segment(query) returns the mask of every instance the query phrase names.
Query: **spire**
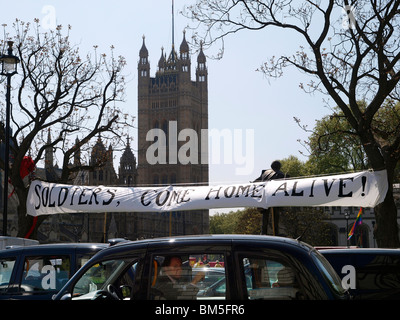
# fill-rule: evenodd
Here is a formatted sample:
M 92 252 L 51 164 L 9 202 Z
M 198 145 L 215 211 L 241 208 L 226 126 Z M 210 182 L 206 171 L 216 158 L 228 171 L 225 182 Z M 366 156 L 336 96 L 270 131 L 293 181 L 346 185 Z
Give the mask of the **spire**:
M 206 62 L 206 58 L 204 53 L 203 50 L 203 42 L 201 42 L 200 47 L 200 53 L 199 51 L 198 57 L 197 59 L 198 63 L 204 63 Z
M 148 59 L 149 54 L 145 44 L 145 37 L 143 34 L 143 41 L 142 46 L 139 52 L 138 75 L 139 73 L 140 84 L 146 85 L 146 81 L 147 81 L 149 77 L 150 67 Z
M 201 42 L 200 47 L 200 51 L 197 58 L 197 63 L 198 61 L 196 72 L 196 78 L 198 82 L 201 82 L 206 83 L 207 81 L 207 72 L 206 61 L 206 57 L 203 51 L 203 42 Z
M 174 0 L 172 0 L 172 47 L 174 47 Z
M 143 40 L 142 46 L 139 53 L 139 54 L 141 58 L 147 58 L 148 56 L 148 51 L 145 44 L 145 37 L 144 35 L 142 36 Z
M 185 37 L 185 33 L 186 33 L 184 29 L 183 34 L 183 39 L 181 44 L 180 47 L 181 58 L 182 58 L 182 54 L 190 52 L 189 51 L 189 47 Z
M 163 70 L 165 66 L 166 61 L 164 53 L 164 49 L 162 46 L 161 51 L 161 56 L 159 60 L 158 65 L 160 71 L 164 71 Z

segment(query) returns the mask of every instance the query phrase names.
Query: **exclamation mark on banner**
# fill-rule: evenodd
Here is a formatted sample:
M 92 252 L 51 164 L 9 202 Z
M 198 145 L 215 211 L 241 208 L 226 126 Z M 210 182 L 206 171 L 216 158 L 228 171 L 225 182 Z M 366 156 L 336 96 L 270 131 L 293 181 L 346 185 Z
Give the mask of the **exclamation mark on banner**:
M 365 196 L 365 192 L 363 191 L 365 191 L 365 187 L 367 178 L 364 176 L 360 177 L 362 178 L 362 191 L 361 195 L 364 196 Z

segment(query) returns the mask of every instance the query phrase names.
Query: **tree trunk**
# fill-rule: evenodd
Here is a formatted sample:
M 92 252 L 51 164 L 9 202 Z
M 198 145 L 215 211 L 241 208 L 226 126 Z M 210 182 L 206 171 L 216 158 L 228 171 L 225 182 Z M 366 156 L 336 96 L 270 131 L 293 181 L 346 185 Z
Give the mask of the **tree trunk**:
M 22 238 L 37 239 L 37 230 L 39 226 L 44 220 L 46 218 L 40 217 L 42 218 L 34 220 L 34 217 L 27 215 L 26 200 L 27 200 L 29 188 L 20 188 L 16 187 L 15 189 L 19 199 L 20 199 L 19 204 L 17 209 L 18 221 L 18 231 L 17 236 Z
M 374 139 L 374 135 L 367 130 L 365 130 L 359 135 L 372 168 L 377 171 L 380 170 L 385 169 L 387 173 L 388 190 L 386 195 L 384 201 L 375 207 L 374 210 L 376 222 L 374 229 L 374 236 L 378 246 L 382 248 L 399 248 L 400 246 L 397 218 L 397 209 L 393 194 L 393 186 L 395 173 L 395 169 L 399 159 L 395 157 L 392 148 L 379 147 L 378 143 Z
M 374 236 L 377 242 L 378 247 L 393 248 L 400 248 L 400 243 L 398 234 L 397 213 L 397 208 L 393 196 L 393 189 L 391 185 L 390 185 L 386 196 L 384 202 L 383 202 L 374 208 L 376 221 L 374 233 Z

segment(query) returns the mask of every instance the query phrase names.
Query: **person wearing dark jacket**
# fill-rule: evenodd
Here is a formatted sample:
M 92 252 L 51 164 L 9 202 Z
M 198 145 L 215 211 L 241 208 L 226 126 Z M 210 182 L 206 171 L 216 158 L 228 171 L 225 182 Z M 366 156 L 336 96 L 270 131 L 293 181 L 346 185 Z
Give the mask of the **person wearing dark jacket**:
M 202 272 L 197 273 L 197 274 L 191 282 L 186 282 L 183 278 L 184 268 L 182 263 L 182 259 L 178 256 L 170 256 L 165 258 L 163 265 L 161 274 L 159 276 L 158 282 L 155 288 L 162 293 L 162 299 L 169 300 L 191 300 L 196 299 L 196 296 L 199 289 L 195 285 L 204 278 L 204 273 Z
M 284 174 L 281 170 L 281 163 L 276 160 L 271 163 L 271 169 L 263 170 L 261 174 L 254 182 L 260 182 L 278 179 L 283 179 L 289 177 L 288 175 Z M 263 209 L 265 208 L 258 208 L 258 210 L 262 215 L 262 221 L 261 234 L 267 234 L 268 221 L 270 214 L 273 218 L 273 223 L 274 235 L 278 232 L 279 218 L 279 213 L 277 210 L 273 211 L 273 208 Z

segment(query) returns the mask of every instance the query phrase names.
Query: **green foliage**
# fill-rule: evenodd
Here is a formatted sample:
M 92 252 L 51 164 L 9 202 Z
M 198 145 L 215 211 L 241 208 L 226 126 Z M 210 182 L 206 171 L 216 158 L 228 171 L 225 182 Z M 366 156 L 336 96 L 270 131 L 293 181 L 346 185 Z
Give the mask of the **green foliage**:
M 211 234 L 230 234 L 234 233 L 234 230 L 237 222 L 237 218 L 241 211 L 237 211 L 235 212 L 232 211 L 228 213 L 215 213 L 217 214 L 211 216 L 210 219 L 210 225 L 209 229 Z
M 282 166 L 280 170 L 290 177 L 296 177 L 305 176 L 309 174 L 309 172 L 308 168 L 305 163 L 300 160 L 296 157 L 292 155 L 290 155 L 290 156 L 284 159 L 280 160 Z
M 320 209 L 314 208 L 287 208 L 287 210 L 282 210 L 280 214 L 280 221 L 284 234 L 288 237 L 296 239 L 298 238 L 302 241 L 314 246 L 326 246 L 333 245 L 330 236 L 330 231 L 329 226 L 325 221 L 329 219 L 329 216 Z
M 326 116 L 320 120 L 316 122 L 313 133 L 311 134 L 307 143 L 310 152 L 309 161 L 313 174 L 326 174 L 362 170 L 368 169 L 368 165 L 365 152 L 359 138 L 351 127 L 341 111 L 336 109 L 333 115 Z
M 280 235 L 292 238 L 297 238 L 301 237 L 301 240 L 312 245 L 332 245 L 328 224 L 325 221 L 330 218 L 321 210 L 313 208 L 286 208 L 280 211 Z M 210 234 L 260 234 L 262 221 L 262 215 L 257 208 L 245 208 L 244 210 L 232 211 L 228 213 L 218 213 L 210 217 Z
M 261 219 L 261 215 L 256 208 L 246 208 L 246 209 L 233 212 L 225 213 L 218 213 L 210 217 L 210 233 L 213 234 L 260 234 Z

